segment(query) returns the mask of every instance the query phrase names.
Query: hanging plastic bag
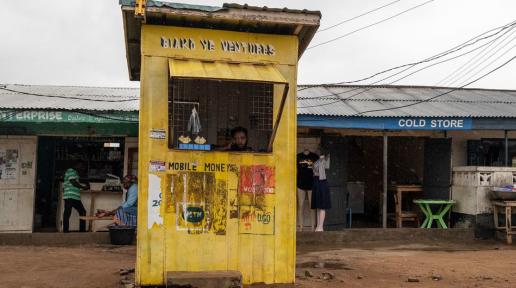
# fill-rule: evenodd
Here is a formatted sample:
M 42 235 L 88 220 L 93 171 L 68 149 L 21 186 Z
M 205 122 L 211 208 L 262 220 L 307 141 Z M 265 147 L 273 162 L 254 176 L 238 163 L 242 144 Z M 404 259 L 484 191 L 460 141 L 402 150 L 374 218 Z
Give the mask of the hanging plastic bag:
M 189 119 L 187 129 L 188 131 L 195 135 L 199 134 L 201 130 L 201 124 L 199 116 L 197 111 L 195 107 L 192 110 L 192 112 Z

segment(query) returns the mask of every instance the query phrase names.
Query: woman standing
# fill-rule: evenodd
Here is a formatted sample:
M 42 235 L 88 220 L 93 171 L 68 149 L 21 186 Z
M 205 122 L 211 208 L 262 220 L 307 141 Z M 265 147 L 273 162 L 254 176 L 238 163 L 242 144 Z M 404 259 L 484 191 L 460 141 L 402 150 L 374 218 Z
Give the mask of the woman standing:
M 316 210 L 316 227 L 315 231 L 319 232 L 323 231 L 325 215 L 326 210 L 331 208 L 331 202 L 330 193 L 326 177 L 326 169 L 329 169 L 330 161 L 330 155 L 328 154 L 327 156 L 321 155 L 319 159 L 313 164 L 313 168 L 314 180 L 312 191 L 312 201 L 311 208 Z

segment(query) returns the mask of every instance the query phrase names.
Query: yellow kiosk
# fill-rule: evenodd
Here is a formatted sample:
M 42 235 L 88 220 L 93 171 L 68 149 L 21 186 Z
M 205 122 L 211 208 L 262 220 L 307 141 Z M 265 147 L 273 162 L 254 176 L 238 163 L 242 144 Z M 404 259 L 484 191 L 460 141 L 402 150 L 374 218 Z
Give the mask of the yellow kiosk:
M 293 283 L 295 279 L 296 232 L 295 165 L 296 145 L 296 86 L 297 62 L 319 26 L 320 12 L 226 4 L 222 7 L 200 6 L 165 2 L 120 0 L 122 7 L 130 79 L 141 81 L 139 144 L 139 183 L 136 279 L 137 285 L 169 285 L 177 272 L 241 271 L 243 283 Z

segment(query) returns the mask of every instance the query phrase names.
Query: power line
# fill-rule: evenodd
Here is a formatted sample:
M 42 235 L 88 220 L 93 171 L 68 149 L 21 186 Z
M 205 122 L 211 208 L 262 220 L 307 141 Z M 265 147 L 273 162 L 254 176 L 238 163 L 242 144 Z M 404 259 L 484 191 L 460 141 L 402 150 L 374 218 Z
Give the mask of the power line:
M 499 48 L 491 54 L 489 56 L 487 53 L 480 58 L 475 61 L 476 62 L 481 61 L 478 63 L 471 63 L 473 64 L 477 64 L 472 67 L 466 71 L 452 82 L 449 84 L 451 85 L 457 82 L 461 79 L 465 77 L 472 72 L 478 67 L 494 56 L 512 42 L 516 39 L 516 37 L 513 37 L 513 38 Z M 481 69 L 471 77 L 468 78 L 464 81 L 468 82 L 467 81 L 475 76 L 484 69 L 487 67 L 485 67 Z M 505 40 L 500 42 L 497 45 L 493 46 L 491 50 L 488 51 L 490 52 L 495 48 L 497 47 L 507 39 L 503 39 Z M 500 56 L 500 57 L 496 58 L 496 60 L 500 58 L 502 56 L 508 53 L 514 46 L 511 48 Z M 482 60 L 485 56 L 487 56 L 486 58 Z M 515 30 L 512 32 L 516 31 L 516 28 Z
M 358 87 L 343 92 L 337 93 L 332 93 L 330 90 L 330 94 L 315 97 L 297 98 L 300 100 L 309 100 L 318 99 L 335 96 L 340 100 L 333 102 L 315 105 L 298 107 L 299 108 L 306 108 L 324 106 L 331 105 L 343 101 L 349 100 L 349 99 L 366 92 L 374 88 L 375 87 L 362 88 L 364 87 Z M 391 82 L 384 84 L 386 85 L 390 85 L 400 81 L 414 74 L 427 69 L 436 65 L 440 64 L 462 57 L 471 53 L 479 49 L 489 45 L 495 42 L 513 29 L 512 28 L 503 34 L 494 39 L 466 52 L 444 60 L 428 65 L 410 73 L 406 75 Z M 368 85 L 373 85 L 403 73 L 408 70 L 415 66 L 410 66 L 396 73 L 374 82 Z M 339 95 L 340 95 L 362 89 L 365 89 L 348 97 L 344 98 L 339 97 Z M 439 57 L 443 57 L 449 54 L 445 54 Z
M 321 86 L 328 85 L 351 84 L 371 79 L 377 76 L 382 74 L 409 66 L 409 68 L 404 70 L 399 73 L 401 73 L 413 67 L 423 63 L 432 61 L 450 54 L 463 49 L 467 47 L 475 44 L 479 42 L 490 38 L 500 33 L 504 30 L 512 27 L 516 24 L 516 20 L 509 23 L 492 29 L 491 29 L 480 34 L 464 42 L 449 49 L 419 61 L 405 64 L 393 67 L 373 74 L 364 78 L 356 80 L 350 81 L 344 81 L 324 84 Z M 482 37 L 482 36 L 496 30 L 500 30 L 495 33 L 487 36 Z M 308 86 L 303 88 L 296 90 L 301 91 L 309 88 Z M 382 81 L 386 79 L 384 78 Z
M 478 71 L 464 81 L 467 81 L 472 78 L 479 74 L 481 72 L 492 64 L 494 63 L 502 57 L 504 56 L 516 47 L 516 44 L 514 45 L 502 54 L 500 55 L 492 61 L 488 63 L 488 64 L 483 67 Z M 490 57 L 486 59 L 486 60 L 490 58 Z M 482 63 L 485 62 L 484 60 Z M 504 47 L 506 46 L 505 44 Z M 513 39 L 514 41 L 514 38 Z
M 307 50 L 315 48 L 335 41 L 351 35 L 355 33 L 366 29 L 371 27 L 382 23 L 394 18 L 425 5 L 430 3 L 431 2 L 436 1 L 434 0 L 429 0 L 423 3 L 412 7 L 396 14 L 389 17 L 376 22 L 357 29 L 327 41 L 316 44 L 307 48 Z
M 379 75 L 409 66 L 413 67 L 414 66 L 440 58 L 475 44 L 479 42 L 490 38 L 497 35 L 503 31 L 512 27 L 516 25 L 516 20 L 509 23 L 492 29 L 491 29 L 476 36 L 456 46 L 432 56 L 422 60 L 393 67 L 373 74 L 364 78 L 356 80 L 350 81 L 346 81 L 322 84 L 327 85 L 351 84 L 371 79 Z M 500 30 L 495 33 L 482 37 L 482 36 L 496 30 Z M 301 91 L 309 87 L 297 90 Z
M 387 84 L 392 84 L 400 81 L 414 74 L 423 70 L 425 70 L 436 65 L 451 61 L 471 53 L 491 43 L 492 43 L 496 42 L 499 38 L 503 37 L 506 34 L 502 34 L 491 42 L 486 43 L 476 48 L 464 53 L 444 60 L 428 65 L 410 73 L 400 78 L 399 78 L 392 82 L 391 82 Z M 510 31 L 509 29 L 506 33 Z
M 464 64 L 455 70 L 436 84 L 436 86 L 441 86 L 441 82 L 443 87 L 447 80 L 451 80 L 451 79 L 455 78 L 456 74 L 469 64 L 469 63 L 474 62 L 474 61 L 478 56 L 482 54 L 486 51 L 488 51 L 487 54 L 488 53 L 493 50 L 488 50 L 490 46 L 494 44 L 496 42 L 491 42 L 491 44 L 486 47 L 481 51 L 474 56 L 468 61 Z M 511 32 L 511 34 L 509 36 L 513 34 Z
M 378 109 L 363 111 L 347 117 L 353 117 L 368 113 L 374 112 L 394 110 L 397 109 L 413 106 L 430 101 L 448 94 L 454 91 L 461 89 L 478 81 L 482 79 L 500 69 L 516 59 L 516 56 L 514 56 L 502 64 L 493 69 L 479 77 L 459 87 L 450 89 L 449 91 L 445 92 L 429 98 L 412 103 L 400 106 L 381 109 Z
M 328 103 L 307 106 L 297 107 L 300 108 L 309 108 L 325 106 L 332 105 L 341 102 L 346 101 L 356 96 L 375 88 L 375 86 L 365 88 L 359 87 L 350 90 L 339 93 L 334 93 L 326 95 L 325 96 L 336 96 L 339 100 Z M 387 85 L 391 85 L 404 79 L 416 73 L 434 66 L 442 63 L 450 61 L 468 54 L 473 52 L 490 43 L 488 42 L 476 48 L 462 54 L 428 65 L 410 73 L 404 76 L 386 84 Z M 348 97 L 344 98 L 340 98 L 338 94 L 346 93 L 360 89 L 365 89 Z M 390 78 L 396 74 L 390 76 L 378 81 L 373 83 L 375 84 L 386 79 Z M 301 100 L 316 99 L 316 97 L 308 98 L 310 97 L 301 99 Z M 498 60 L 501 56 L 505 55 L 509 51 L 505 51 L 507 52 L 494 60 Z M 502 35 L 497 38 L 491 41 L 495 41 L 504 35 Z M 400 72 L 400 73 L 410 69 L 410 67 Z M 493 60 L 488 66 L 494 62 Z M 322 98 L 323 96 L 317 96 Z M 509 29 L 506 33 L 510 31 Z M 470 77 L 468 80 L 472 78 Z
M 393 1 L 384 5 L 368 11 L 366 12 L 351 18 L 345 20 L 338 23 L 322 29 L 318 30 L 317 33 L 323 32 L 346 23 L 364 16 L 379 10 L 386 7 L 390 6 L 396 3 L 402 1 L 400 0 L 395 0 L 397 1 Z
M 3 90 L 15 93 L 23 94 L 25 95 L 43 97 L 52 98 L 67 99 L 80 100 L 96 102 L 102 102 L 113 103 L 122 102 L 137 101 L 140 99 L 135 97 L 127 99 L 123 99 L 111 100 L 102 99 L 84 98 L 71 96 L 49 95 L 44 94 L 32 93 L 21 91 L 10 89 L 0 85 L 0 89 Z

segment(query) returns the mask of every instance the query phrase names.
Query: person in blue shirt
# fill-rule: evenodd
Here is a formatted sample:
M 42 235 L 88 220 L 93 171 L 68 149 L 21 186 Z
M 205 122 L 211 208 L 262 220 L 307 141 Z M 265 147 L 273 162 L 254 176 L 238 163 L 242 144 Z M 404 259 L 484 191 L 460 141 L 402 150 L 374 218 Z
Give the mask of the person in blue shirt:
M 125 201 L 117 208 L 111 211 L 101 211 L 98 216 L 107 216 L 112 215 L 116 225 L 125 226 L 137 226 L 137 204 L 138 194 L 137 177 L 132 175 L 125 175 L 122 180 L 122 184 L 123 188 L 127 190 L 126 197 Z

